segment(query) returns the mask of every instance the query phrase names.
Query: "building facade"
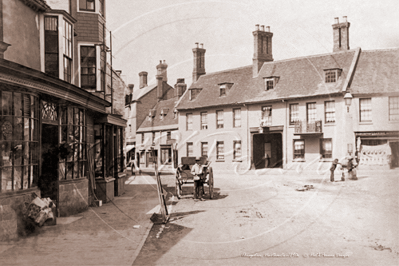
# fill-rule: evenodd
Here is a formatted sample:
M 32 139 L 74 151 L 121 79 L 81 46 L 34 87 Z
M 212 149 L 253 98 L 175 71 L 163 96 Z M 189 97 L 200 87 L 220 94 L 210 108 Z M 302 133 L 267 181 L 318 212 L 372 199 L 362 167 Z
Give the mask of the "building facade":
M 349 24 L 344 17 L 344 22 L 339 23 L 338 19 L 333 25 L 333 53 L 274 61 L 272 51 L 272 34 L 269 27 L 257 26 L 253 33 L 255 50 L 252 65 L 213 73 L 205 74 L 204 59 L 205 49 L 197 47 L 193 49 L 194 59 L 193 83 L 177 107 L 179 114 L 179 126 L 182 141 L 178 148 L 180 156 L 207 156 L 215 163 L 211 164 L 215 170 L 235 168 L 238 172 L 250 169 L 279 168 L 290 169 L 298 167 L 302 169 L 327 170 L 335 158 L 342 159 L 349 155 L 357 156 L 362 167 L 388 168 L 397 164 L 398 125 L 396 114 L 399 89 L 396 84 L 398 80 L 398 63 L 397 58 L 399 49 L 363 51 L 359 48 L 349 49 Z M 371 154 L 376 158 L 370 160 Z
M 108 72 L 104 53 L 108 53 L 104 40 L 103 30 L 105 24 L 104 1 L 51 1 L 51 7 L 44 1 L 10 0 L 1 2 L 1 30 L 0 89 L 0 124 L 1 128 L 0 145 L 0 201 L 2 214 L 0 240 L 14 239 L 26 233 L 26 224 L 23 218 L 24 202 L 30 203 L 32 193 L 55 200 L 57 207 L 57 215 L 66 216 L 86 210 L 94 196 L 101 197 L 107 186 L 101 187 L 103 183 L 112 183 L 112 198 L 114 194 L 114 183 L 124 172 L 123 161 L 124 129 L 126 122 L 118 112 L 114 104 L 124 100 L 113 96 L 113 83 L 123 87 L 117 80 L 121 78 L 108 66 Z M 97 19 L 96 28 L 92 28 L 86 20 L 86 16 Z
M 176 147 L 179 133 L 178 128 L 178 115 L 175 107 L 179 100 L 186 90 L 186 85 L 183 79 L 178 79 L 174 88 L 167 84 L 167 63 L 161 61 L 157 68 L 156 104 L 151 108 L 144 110 L 146 117 L 138 129 L 136 134 L 137 154 L 137 165 L 140 169 L 149 168 L 153 169 L 155 162 L 162 169 L 172 170 L 177 164 L 178 156 Z

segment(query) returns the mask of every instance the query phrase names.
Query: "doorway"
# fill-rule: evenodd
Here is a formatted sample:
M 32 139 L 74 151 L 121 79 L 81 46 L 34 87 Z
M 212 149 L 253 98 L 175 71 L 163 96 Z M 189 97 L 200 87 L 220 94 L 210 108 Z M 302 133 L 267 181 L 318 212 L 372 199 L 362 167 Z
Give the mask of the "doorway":
M 282 168 L 282 133 L 263 133 L 261 134 L 253 134 L 253 162 L 255 169 L 272 168 Z
M 399 142 L 389 142 L 389 143 L 391 150 L 391 157 L 390 166 L 391 170 L 393 168 L 399 167 Z
M 53 200 L 57 200 L 58 190 L 58 166 L 59 162 L 58 153 L 58 126 L 50 124 L 42 124 L 42 137 L 41 141 L 42 145 L 42 150 L 41 175 L 39 179 L 38 185 L 41 191 L 41 196 L 44 198 L 50 197 Z

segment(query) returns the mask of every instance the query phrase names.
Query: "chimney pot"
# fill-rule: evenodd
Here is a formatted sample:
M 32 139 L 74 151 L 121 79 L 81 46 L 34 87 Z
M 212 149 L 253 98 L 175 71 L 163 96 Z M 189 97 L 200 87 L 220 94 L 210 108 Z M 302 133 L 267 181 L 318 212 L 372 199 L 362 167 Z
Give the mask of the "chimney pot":
M 198 42 L 194 43 L 196 44 L 196 48 L 199 48 L 199 43 Z
M 256 24 L 255 26 L 255 30 L 258 31 L 259 31 L 259 24 Z
M 270 32 L 270 26 L 266 26 L 266 32 Z
M 144 71 L 143 71 L 139 73 L 140 81 L 139 85 L 139 89 L 141 89 L 147 86 L 147 77 L 148 73 Z
M 339 23 L 339 18 L 337 17 L 334 18 L 334 23 L 337 24 Z
M 345 22 L 347 22 L 347 16 L 343 16 L 344 23 Z
M 203 43 L 200 44 L 201 48 L 203 48 Z
M 261 25 L 260 28 L 261 31 L 265 31 L 264 25 Z

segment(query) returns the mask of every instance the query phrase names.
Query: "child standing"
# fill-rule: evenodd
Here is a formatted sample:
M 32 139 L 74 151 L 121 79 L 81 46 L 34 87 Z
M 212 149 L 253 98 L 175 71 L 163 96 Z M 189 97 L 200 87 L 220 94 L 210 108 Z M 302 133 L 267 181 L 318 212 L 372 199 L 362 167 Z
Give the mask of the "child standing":
M 330 181 L 333 182 L 334 182 L 334 172 L 338 164 L 341 164 L 338 161 L 338 159 L 334 159 L 330 168 Z

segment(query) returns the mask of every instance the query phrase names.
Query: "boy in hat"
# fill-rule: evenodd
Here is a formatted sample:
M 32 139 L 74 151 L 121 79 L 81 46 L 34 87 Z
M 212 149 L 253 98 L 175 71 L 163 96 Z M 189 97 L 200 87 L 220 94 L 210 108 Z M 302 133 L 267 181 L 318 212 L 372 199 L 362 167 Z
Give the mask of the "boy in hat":
M 197 201 L 199 196 L 199 198 L 202 202 L 203 201 L 202 194 L 203 190 L 202 188 L 203 184 L 201 180 L 200 176 L 202 173 L 202 168 L 199 164 L 200 158 L 198 157 L 196 157 L 195 162 L 191 170 L 192 175 L 193 173 L 194 183 L 194 200 Z
M 330 169 L 331 174 L 330 175 L 330 181 L 333 182 L 334 182 L 334 172 L 338 164 L 340 164 L 338 160 L 339 159 L 334 159 L 334 161 L 333 161 L 331 166 Z

